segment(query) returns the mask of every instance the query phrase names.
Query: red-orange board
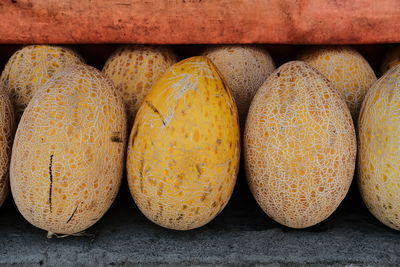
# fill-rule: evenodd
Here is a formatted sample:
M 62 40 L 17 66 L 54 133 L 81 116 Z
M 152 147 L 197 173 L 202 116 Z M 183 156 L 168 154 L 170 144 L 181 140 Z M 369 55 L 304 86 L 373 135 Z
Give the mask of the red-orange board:
M 194 0 L 47 0 L 0 0 L 0 43 L 146 43 L 169 44 L 228 43 L 275 43 L 298 44 L 342 44 L 385 43 L 400 42 L 400 0 Z

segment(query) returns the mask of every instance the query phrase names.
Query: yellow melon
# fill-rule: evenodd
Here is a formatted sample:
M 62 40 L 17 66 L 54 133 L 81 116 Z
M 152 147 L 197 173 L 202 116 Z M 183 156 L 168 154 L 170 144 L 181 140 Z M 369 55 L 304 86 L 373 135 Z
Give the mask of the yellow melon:
M 389 50 L 384 59 L 381 66 L 381 73 L 383 74 L 393 67 L 398 65 L 399 63 L 400 65 L 400 45 L 398 45 Z
M 15 108 L 17 120 L 19 119 L 31 99 L 39 87 L 45 83 L 56 73 L 71 65 L 84 63 L 82 59 L 75 51 L 65 47 L 46 45 L 30 45 L 24 47 L 13 54 L 7 63 L 0 77 L 0 87 L 8 93 Z
M 244 152 L 247 177 L 250 188 L 255 198 L 262 208 L 271 218 L 284 225 L 295 228 L 302 228 L 314 225 L 329 217 L 333 213 L 345 196 L 352 181 L 355 164 L 356 148 L 355 132 L 350 113 L 345 102 L 327 79 L 314 69 L 303 62 L 293 61 L 283 65 L 275 71 L 271 75 L 257 92 L 251 104 L 246 124 L 244 139 Z
M 8 194 L 9 188 L 9 165 L 11 154 L 12 141 L 14 133 L 14 115 L 12 105 L 8 95 L 0 91 L 0 128 L 0 208 Z
M 113 86 L 111 81 L 94 68 L 82 64 L 73 66 L 57 74 L 37 92 L 25 110 L 18 127 L 14 142 L 11 161 L 10 173 L 12 194 L 20 212 L 33 225 L 50 232 L 62 234 L 73 234 L 84 230 L 99 220 L 111 205 L 118 191 L 123 170 L 126 135 L 126 118 L 122 98 Z
M 226 205 L 232 193 L 236 179 L 240 154 L 240 142 L 237 109 L 230 91 L 224 84 L 212 62 L 204 57 L 192 57 L 173 65 L 155 84 L 139 109 L 129 140 L 127 166 L 129 187 L 133 197 L 140 210 L 152 221 L 164 227 L 179 230 L 186 230 L 203 226 L 214 218 Z
M 164 46 L 125 45 L 116 50 L 107 61 L 102 71 L 113 81 L 116 88 L 122 92 L 124 101 L 128 112 L 128 119 L 130 123 L 133 122 L 136 113 L 154 82 L 172 65 L 177 62 L 177 57 L 171 47 Z
M 202 54 L 212 60 L 225 80 L 228 86 L 232 91 L 234 98 L 236 102 L 241 123 L 244 127 L 244 124 L 251 101 L 258 89 L 275 68 L 273 60 L 267 50 L 261 46 L 251 45 L 216 45 L 207 47 Z
M 376 80 L 375 74 L 368 62 L 353 48 L 346 46 L 327 46 L 323 47 L 312 47 L 306 50 L 299 56 L 299 60 L 305 61 L 308 64 L 315 68 L 331 81 L 336 89 L 343 95 L 350 110 L 354 121 L 357 120 L 360 108 L 365 95 L 370 87 Z
M 400 128 L 400 119 L 399 115 L 400 99 L 400 65 L 392 68 L 372 86 L 365 98 L 360 114 L 358 134 L 359 138 L 359 185 L 362 197 L 367 206 L 374 216 L 386 225 L 394 229 L 400 230 L 400 204 L 399 200 L 400 192 L 400 148 L 399 144 Z

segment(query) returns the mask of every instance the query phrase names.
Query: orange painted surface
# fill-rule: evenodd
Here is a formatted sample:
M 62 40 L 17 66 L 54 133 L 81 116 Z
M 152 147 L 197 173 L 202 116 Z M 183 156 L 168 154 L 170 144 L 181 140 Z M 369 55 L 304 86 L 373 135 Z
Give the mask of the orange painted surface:
M 400 0 L 394 0 L 258 0 L 105 0 L 0 0 L 0 43 L 148 43 L 171 44 L 226 43 L 276 43 L 297 44 L 346 43 L 351 44 L 400 42 Z

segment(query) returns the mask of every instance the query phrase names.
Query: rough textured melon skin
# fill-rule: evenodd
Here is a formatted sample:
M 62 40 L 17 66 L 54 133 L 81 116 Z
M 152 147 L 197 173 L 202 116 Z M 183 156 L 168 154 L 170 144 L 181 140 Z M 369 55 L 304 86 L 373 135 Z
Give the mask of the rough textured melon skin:
M 217 67 L 229 87 L 232 91 L 234 98 L 236 102 L 241 123 L 244 126 L 247 114 L 251 101 L 257 90 L 263 83 L 270 74 L 274 71 L 275 67 L 273 60 L 267 50 L 261 46 L 251 45 L 217 45 L 215 46 L 210 46 L 201 54 L 212 60 L 212 61 Z
M 84 63 L 83 62 L 82 58 L 74 51 L 68 48 L 58 46 L 44 45 L 29 45 L 31 46 L 26 46 L 14 53 L 7 63 L 0 77 L 0 88 L 8 93 L 15 108 L 17 120 L 19 119 L 31 99 L 39 87 L 45 83 L 56 73 L 71 65 Z
M 327 79 L 314 69 L 303 62 L 293 61 L 283 65 L 275 71 L 271 75 L 257 92 L 250 107 L 244 135 L 244 152 L 247 177 L 250 188 L 255 198 L 262 208 L 271 218 L 284 225 L 294 228 L 302 228 L 314 225 L 329 217 L 338 206 L 345 196 L 352 181 L 355 164 L 356 150 L 356 143 L 355 132 L 350 113 L 343 99 Z
M 399 116 L 400 98 L 400 64 L 390 70 L 373 85 L 366 96 L 360 113 L 358 133 L 359 143 L 359 154 L 358 161 L 359 174 L 358 181 L 361 194 L 367 206 L 373 215 L 386 225 L 396 230 L 400 230 L 400 184 L 399 168 L 400 150 L 399 144 L 400 140 L 400 120 Z
M 152 221 L 164 227 L 179 230 L 187 230 L 203 226 L 214 218 L 226 205 L 232 193 L 236 180 L 240 154 L 239 124 L 236 106 L 230 91 L 224 84 L 212 62 L 204 57 L 192 57 L 173 65 L 155 84 L 139 110 L 129 139 L 127 165 L 129 187 L 136 203 L 142 212 Z
M 9 165 L 11 154 L 11 150 L 14 131 L 14 117 L 13 108 L 10 100 L 7 94 L 0 91 L 0 129 L 0 208 L 8 194 L 9 190 Z
M 102 71 L 113 81 L 116 88 L 122 92 L 124 101 L 128 112 L 128 119 L 130 123 L 133 122 L 136 113 L 143 101 L 145 97 L 150 90 L 155 81 L 172 65 L 177 62 L 177 57 L 171 47 L 164 46 L 125 45 L 116 50 L 107 61 Z
M 126 134 L 126 118 L 122 98 L 113 86 L 111 81 L 94 68 L 84 65 L 76 65 L 59 73 L 39 90 L 27 107 L 20 121 L 15 138 L 13 147 L 10 172 L 12 194 L 19 210 L 30 223 L 49 232 L 64 234 L 73 234 L 86 229 L 99 220 L 111 205 L 119 188 L 123 169 Z
M 399 64 L 400 64 L 400 45 L 399 45 L 397 46 L 396 46 L 390 50 L 389 50 L 384 59 L 381 66 L 381 73 L 383 74 L 387 72 L 390 69 Z
M 360 108 L 365 95 L 370 87 L 377 79 L 373 70 L 366 60 L 353 48 L 346 46 L 328 46 L 324 47 L 314 47 L 307 49 L 299 56 L 299 60 L 303 61 L 320 71 L 326 78 L 332 82 L 334 86 L 344 97 L 353 117 L 354 121 L 357 121 Z

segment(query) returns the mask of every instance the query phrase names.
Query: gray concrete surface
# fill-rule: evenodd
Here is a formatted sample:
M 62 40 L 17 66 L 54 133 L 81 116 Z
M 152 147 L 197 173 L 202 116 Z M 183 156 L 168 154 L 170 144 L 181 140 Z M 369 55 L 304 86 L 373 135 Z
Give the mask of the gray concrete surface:
M 119 266 L 140 265 L 236 265 L 266 265 L 270 266 L 293 265 L 297 266 L 322 265 L 347 266 L 377 266 L 400 265 L 400 233 L 387 228 L 370 215 L 360 200 L 356 191 L 349 195 L 343 204 L 328 220 L 316 226 L 303 230 L 292 230 L 275 223 L 265 215 L 252 198 L 242 180 L 228 206 L 213 222 L 202 228 L 186 232 L 180 232 L 164 229 L 147 220 L 134 205 L 125 185 L 114 205 L 104 218 L 88 231 L 95 234 L 95 238 L 74 237 L 47 240 L 45 232 L 28 224 L 17 211 L 11 199 L 0 210 L 0 265 L 11 266 L 25 265 L 30 266 L 94 266 L 115 265 Z

